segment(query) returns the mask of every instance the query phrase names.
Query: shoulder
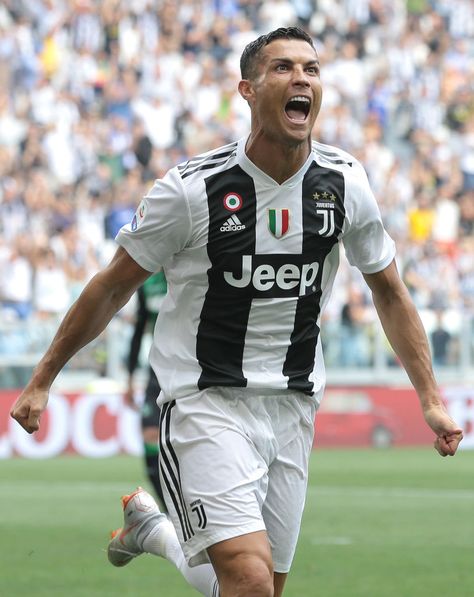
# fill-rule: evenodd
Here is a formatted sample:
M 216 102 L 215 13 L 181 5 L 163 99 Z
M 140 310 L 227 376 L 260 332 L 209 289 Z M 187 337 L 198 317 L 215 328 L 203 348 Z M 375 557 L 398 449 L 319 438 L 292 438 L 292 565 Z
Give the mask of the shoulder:
M 188 160 L 177 165 L 176 168 L 180 176 L 183 180 L 197 173 L 201 174 L 206 173 L 210 170 L 226 165 L 230 159 L 236 156 L 238 142 L 231 143 L 193 157 Z
M 364 167 L 358 159 L 348 152 L 338 147 L 317 142 L 312 140 L 312 151 L 314 160 L 321 166 L 341 172 L 344 176 L 346 187 L 361 190 L 366 190 L 369 185 L 366 171 Z
M 328 167 L 335 166 L 347 166 L 356 170 L 363 169 L 361 163 L 350 153 L 338 147 L 318 142 L 319 141 L 312 140 L 312 151 L 313 155 L 318 162 L 324 163 L 324 165 Z

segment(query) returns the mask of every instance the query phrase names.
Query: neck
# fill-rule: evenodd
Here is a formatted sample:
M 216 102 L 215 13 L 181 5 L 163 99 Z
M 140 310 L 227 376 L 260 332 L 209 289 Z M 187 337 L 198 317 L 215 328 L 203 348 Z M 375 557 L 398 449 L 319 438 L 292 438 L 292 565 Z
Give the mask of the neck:
M 273 141 L 261 134 L 252 132 L 249 137 L 246 144 L 245 151 L 248 158 L 261 170 L 273 179 L 280 185 L 290 178 L 303 166 L 307 159 L 311 150 L 311 142 L 309 138 L 299 143 L 286 144 L 281 142 Z

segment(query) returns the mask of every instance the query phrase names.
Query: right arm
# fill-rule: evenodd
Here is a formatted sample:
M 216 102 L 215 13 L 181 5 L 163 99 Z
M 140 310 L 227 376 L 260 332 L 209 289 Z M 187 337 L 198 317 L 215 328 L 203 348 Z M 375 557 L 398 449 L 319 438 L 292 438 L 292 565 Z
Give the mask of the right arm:
M 98 336 L 106 327 L 114 315 L 125 305 L 136 290 L 151 274 L 136 263 L 123 248 L 119 247 L 110 264 L 92 278 L 65 316 L 49 348 L 35 369 L 30 381 L 13 406 L 10 414 L 29 434 L 38 430 L 41 415 L 47 405 L 50 388 L 54 380 L 66 363 L 82 348 Z

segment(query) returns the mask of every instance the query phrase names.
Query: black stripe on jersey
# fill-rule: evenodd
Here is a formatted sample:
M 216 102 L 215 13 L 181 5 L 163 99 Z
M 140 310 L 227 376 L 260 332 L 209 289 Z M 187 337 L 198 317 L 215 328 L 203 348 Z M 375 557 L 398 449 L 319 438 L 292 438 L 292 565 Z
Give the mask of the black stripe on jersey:
M 313 150 L 319 155 L 321 159 L 325 160 L 330 163 L 338 165 L 341 164 L 346 164 L 352 167 L 352 162 L 345 160 L 343 160 L 339 154 L 335 152 L 331 152 L 324 150 L 320 149 L 317 145 L 313 144 Z
M 339 154 L 335 152 L 331 152 L 326 150 L 321 149 L 318 145 L 313 145 L 313 148 L 318 152 L 326 156 L 335 157 L 339 157 Z
M 337 165 L 344 164 L 348 165 L 352 168 L 352 162 L 340 159 L 334 159 L 326 156 L 321 153 L 319 156 L 320 159 L 327 162 L 331 164 Z
M 181 175 L 185 174 L 189 169 L 193 169 L 198 166 L 207 162 L 210 160 L 218 160 L 222 158 L 229 158 L 235 151 L 238 143 L 233 143 L 226 147 L 224 151 L 218 151 L 218 152 L 203 156 L 197 156 L 189 160 L 183 164 L 178 165 L 178 169 Z
M 179 519 L 184 541 L 188 541 L 195 533 L 192 527 L 186 507 L 181 484 L 179 463 L 175 452 L 170 440 L 170 427 L 171 411 L 175 405 L 175 401 L 163 404 L 160 420 L 160 465 L 161 475 L 166 485 Z M 174 471 L 171 460 L 175 466 Z
M 236 259 L 241 260 L 243 255 L 254 255 L 256 245 L 255 238 L 256 216 L 256 193 L 253 179 L 237 165 L 227 170 L 210 176 L 205 181 L 208 204 L 209 222 L 207 252 L 211 265 L 207 273 L 209 284 L 201 312 L 197 335 L 196 352 L 202 371 L 198 384 L 199 389 L 217 385 L 240 387 L 245 387 L 247 383 L 242 367 L 245 338 L 252 298 L 248 293 L 243 293 L 229 284 L 224 283 L 223 276 L 229 262 Z M 225 205 L 224 198 L 230 193 L 238 194 L 242 200 L 242 207 L 237 211 L 231 212 Z M 222 230 L 224 223 L 234 213 L 242 224 L 234 230 Z
M 237 146 L 237 143 L 233 143 L 220 149 L 223 149 L 223 152 L 216 148 L 216 151 L 212 153 L 198 155 L 191 158 L 187 161 L 178 165 L 178 169 L 181 173 L 187 169 L 187 168 L 196 166 L 208 160 L 213 159 L 219 159 L 228 155 L 234 151 Z
M 188 170 L 181 175 L 182 179 L 183 179 L 199 171 L 210 169 L 218 166 L 223 165 L 235 154 L 231 153 L 228 157 L 222 160 L 218 161 L 208 162 L 192 169 Z
M 336 160 L 329 159 L 324 157 L 321 158 L 323 159 L 329 163 L 336 165 L 346 164 L 347 165 L 351 167 L 352 167 L 353 163 L 351 162 L 345 161 L 340 159 Z
M 345 183 L 343 175 L 339 172 L 313 163 L 306 173 L 302 183 L 303 221 L 303 236 L 302 249 L 304 260 L 308 263 L 316 261 L 320 264 L 314 285 L 315 291 L 299 297 L 296 310 L 293 330 L 283 369 L 283 374 L 289 377 L 288 387 L 311 394 L 313 389 L 313 383 L 309 378 L 314 368 L 315 353 L 320 330 L 316 322 L 321 308 L 320 302 L 322 293 L 321 283 L 323 274 L 324 262 L 334 245 L 338 242 L 338 238 L 342 230 L 345 214 L 344 203 Z M 313 196 L 317 192 L 325 192 L 336 197 L 333 212 L 335 226 L 333 234 L 329 236 L 321 235 L 320 231 L 326 230 L 324 217 Z

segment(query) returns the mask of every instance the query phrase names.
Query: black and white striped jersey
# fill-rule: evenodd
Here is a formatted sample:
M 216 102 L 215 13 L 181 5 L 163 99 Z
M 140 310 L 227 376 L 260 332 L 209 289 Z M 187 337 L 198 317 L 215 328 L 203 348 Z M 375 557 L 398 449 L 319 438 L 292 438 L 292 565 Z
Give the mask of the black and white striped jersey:
M 324 386 L 325 376 L 320 339 L 321 312 L 328 299 L 339 262 L 339 242 L 343 243 L 349 262 L 365 273 L 374 273 L 387 267 L 395 255 L 394 243 L 383 228 L 379 210 L 362 166 L 349 153 L 313 141 L 312 151 L 303 167 L 292 177 L 280 185 L 255 166 L 244 153 L 245 139 L 199 156 L 175 167 L 156 183 L 140 204 L 132 221 L 121 229 L 116 239 L 142 267 L 153 272 L 163 266 L 168 284 L 168 292 L 159 314 L 150 357 L 166 399 L 174 399 L 210 386 L 229 386 L 279 390 L 296 389 L 312 395 Z

